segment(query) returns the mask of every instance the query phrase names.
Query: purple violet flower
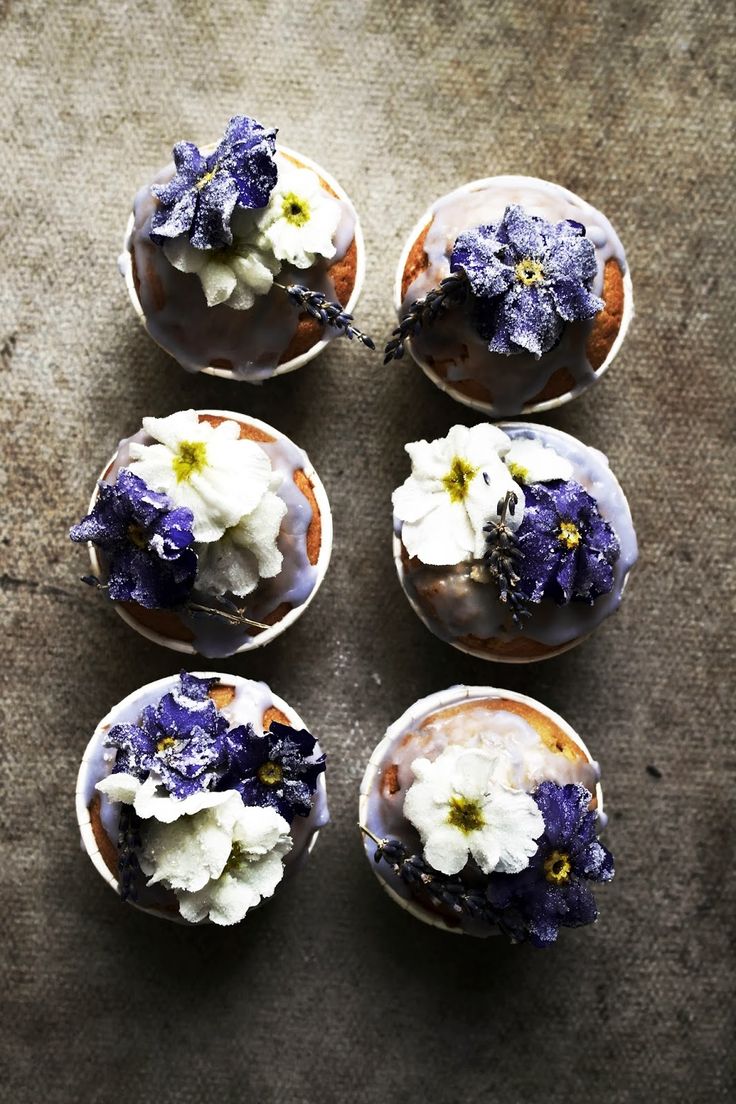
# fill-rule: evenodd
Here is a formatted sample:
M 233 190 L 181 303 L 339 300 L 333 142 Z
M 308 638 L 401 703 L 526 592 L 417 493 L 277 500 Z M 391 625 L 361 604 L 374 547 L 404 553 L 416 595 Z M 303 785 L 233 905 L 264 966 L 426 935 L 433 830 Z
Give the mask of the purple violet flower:
M 90 514 L 70 530 L 70 538 L 76 542 L 92 541 L 104 553 L 108 575 L 107 586 L 109 597 L 116 601 L 134 601 L 148 608 L 169 608 L 184 604 L 192 591 L 197 569 L 197 557 L 193 549 L 192 512 L 186 508 L 174 508 L 167 496 L 152 491 L 141 478 L 123 468 L 113 486 L 100 481 L 98 498 Z
M 225 734 L 230 725 L 207 694 L 218 679 L 200 679 L 182 671 L 179 687 L 163 696 L 157 704 L 147 706 L 137 724 L 117 724 L 108 733 L 107 744 L 118 749 L 114 772 L 130 773 L 143 782 L 151 771 L 160 777 L 165 788 L 173 797 L 181 799 L 212 786 L 223 751 Z
M 296 815 L 305 816 L 309 814 L 319 775 L 325 770 L 325 755 L 313 758 L 316 742 L 309 732 L 273 722 L 269 730 L 258 736 L 250 725 L 234 729 L 225 736 L 225 755 L 228 762 L 227 770 L 216 786 L 219 790 L 238 789 L 246 805 L 272 806 L 290 823 Z
M 538 216 L 530 215 L 519 205 L 509 205 L 499 223 L 475 227 L 461 234 L 455 241 L 450 260 L 451 272 L 464 271 L 473 293 L 475 322 L 490 351 L 510 355 L 527 351 L 539 357 L 558 343 L 566 323 L 589 318 L 601 310 L 605 304 L 590 291 L 597 269 L 594 247 L 581 224 L 570 220 L 553 224 Z
M 591 795 L 584 787 L 574 784 L 560 786 L 548 780 L 539 786 L 533 796 L 544 818 L 545 831 L 539 842 L 539 849 L 527 868 L 518 874 L 497 874 L 491 876 L 487 893 L 491 905 L 499 910 L 498 919 L 502 929 L 516 941 L 527 940 L 539 947 L 548 946 L 556 940 L 560 926 L 573 927 L 586 925 L 596 921 L 598 912 L 594 896 L 587 882 L 609 882 L 614 876 L 613 856 L 596 838 L 596 813 L 589 808 Z
M 576 481 L 555 480 L 545 483 L 534 483 L 524 486 L 525 508 L 522 522 L 515 535 L 517 547 L 523 555 L 515 565 L 519 575 L 518 591 L 530 602 L 540 602 L 543 597 L 552 597 L 560 606 L 574 599 L 592 603 L 600 595 L 610 592 L 614 582 L 613 567 L 620 554 L 619 541 L 611 526 L 601 517 L 595 499 Z
M 205 158 L 194 143 L 180 142 L 172 149 L 176 173 L 167 184 L 153 187 L 152 191 L 160 203 L 151 220 L 151 239 L 160 245 L 183 234 L 188 235 L 192 246 L 199 249 L 220 248 L 232 244 L 230 218 L 236 205 L 243 208 L 264 208 L 277 179 L 277 167 L 274 159 L 276 130 L 265 130 L 258 122 L 246 116 L 235 116 L 229 120 L 224 137 L 214 152 Z

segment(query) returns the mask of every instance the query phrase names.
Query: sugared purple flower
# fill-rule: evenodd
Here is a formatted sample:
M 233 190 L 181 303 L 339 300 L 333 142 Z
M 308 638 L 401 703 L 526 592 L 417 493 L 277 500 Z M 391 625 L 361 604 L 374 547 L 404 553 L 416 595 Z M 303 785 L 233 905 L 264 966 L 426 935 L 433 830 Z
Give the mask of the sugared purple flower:
M 164 695 L 158 703 L 146 707 L 137 723 L 115 725 L 108 733 L 107 744 L 118 749 L 114 772 L 130 774 L 144 781 L 152 771 L 159 777 L 168 793 L 179 799 L 209 788 L 214 781 L 224 748 L 224 736 L 230 726 L 207 693 L 218 679 L 200 679 L 182 671 L 179 686 L 173 691 Z
M 153 187 L 152 191 L 160 203 L 151 220 L 151 239 L 159 244 L 186 233 L 193 247 L 200 249 L 220 248 L 233 243 L 230 221 L 234 208 L 264 208 L 277 179 L 277 167 L 274 159 L 276 131 L 266 129 L 253 119 L 246 116 L 234 116 L 229 122 L 223 139 L 212 154 L 204 156 L 192 142 L 180 142 L 174 147 L 173 155 L 176 173 L 167 184 Z
M 487 895 L 503 929 L 515 940 L 527 940 L 540 947 L 547 946 L 556 940 L 560 926 L 573 927 L 591 924 L 599 914 L 589 882 L 609 882 L 614 876 L 613 857 L 596 837 L 597 814 L 590 809 L 591 794 L 583 786 L 572 784 L 561 786 L 549 781 L 541 784 L 533 795 L 544 819 L 545 829 L 537 852 L 526 869 L 514 875 L 493 875 L 489 882 Z
M 576 481 L 555 480 L 547 483 L 534 483 L 524 486 L 525 508 L 522 523 L 515 535 L 517 547 L 523 555 L 516 565 L 520 579 L 518 590 L 528 601 L 539 602 L 544 597 L 550 597 L 562 606 L 574 599 L 591 603 L 600 595 L 610 592 L 614 583 L 613 567 L 620 554 L 619 541 L 611 526 L 601 517 L 595 499 Z
M 107 585 L 110 598 L 117 601 L 132 600 L 148 608 L 172 608 L 185 602 L 192 591 L 197 569 L 197 557 L 193 549 L 192 512 L 186 508 L 175 508 L 167 497 L 151 490 L 144 481 L 127 469 L 119 471 L 115 485 L 100 482 L 98 497 L 91 513 L 69 531 L 74 542 L 92 542 L 104 553 L 108 574 Z
M 325 770 L 325 755 L 315 756 L 316 740 L 305 730 L 297 730 L 273 721 L 269 730 L 258 736 L 250 725 L 237 728 L 228 733 L 225 739 L 226 772 L 219 782 L 217 789 L 238 789 L 246 805 L 272 806 L 290 823 L 296 815 L 305 816 L 309 814 L 319 775 Z
M 599 312 L 605 304 L 590 291 L 597 269 L 594 247 L 581 224 L 570 220 L 553 224 L 538 216 L 531 215 L 518 205 L 509 205 L 499 223 L 475 227 L 461 234 L 455 241 L 450 261 L 451 272 L 464 271 L 474 296 L 474 317 L 479 333 L 486 340 L 490 351 L 509 355 L 527 351 L 538 357 L 557 345 L 566 323 L 589 318 Z

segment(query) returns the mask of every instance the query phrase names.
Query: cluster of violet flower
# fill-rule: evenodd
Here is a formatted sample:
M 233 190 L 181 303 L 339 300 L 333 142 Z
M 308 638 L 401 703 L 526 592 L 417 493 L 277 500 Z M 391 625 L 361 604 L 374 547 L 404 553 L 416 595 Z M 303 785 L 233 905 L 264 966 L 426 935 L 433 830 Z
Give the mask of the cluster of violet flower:
M 90 514 L 69 531 L 73 542 L 93 542 L 104 554 L 107 572 L 106 590 L 113 601 L 133 601 L 148 608 L 173 608 L 185 605 L 194 587 L 198 560 L 194 549 L 193 512 L 185 507 L 175 507 L 166 495 L 151 490 L 143 480 L 127 469 L 122 469 L 113 486 L 100 481 L 97 500 Z M 98 579 L 88 576 L 84 580 L 93 585 L 101 585 Z
M 546 780 L 531 794 L 544 820 L 544 831 L 526 868 L 517 873 L 495 873 L 485 876 L 475 869 L 471 881 L 461 874 L 448 876 L 432 868 L 422 854 L 411 854 L 399 840 L 389 838 L 377 841 L 374 860 L 387 862 L 415 898 L 447 915 L 497 928 L 513 942 L 528 942 L 537 947 L 547 947 L 556 941 L 561 927 L 579 927 L 594 923 L 599 913 L 590 883 L 608 883 L 614 876 L 613 857 L 596 836 L 597 815 L 590 807 L 592 794 L 580 784 L 559 785 Z
M 591 318 L 605 306 L 603 300 L 593 294 L 591 288 L 597 272 L 595 249 L 582 224 L 569 219 L 554 224 L 514 204 L 508 206 L 499 222 L 474 227 L 457 236 L 450 258 L 450 276 L 435 290 L 411 305 L 385 350 L 386 360 L 401 358 L 405 340 L 422 327 L 433 323 L 449 307 L 469 299 L 475 329 L 487 343 L 490 352 L 508 355 L 527 353 L 539 358 L 557 345 L 567 324 Z
M 233 728 L 209 694 L 218 678 L 201 678 L 181 671 L 178 688 L 145 709 L 136 724 L 116 724 L 107 734 L 107 744 L 117 750 L 113 774 L 129 775 L 144 783 L 153 775 L 157 786 L 179 802 L 204 791 L 238 791 L 245 805 L 272 808 L 290 824 L 296 816 L 309 816 L 319 776 L 325 769 L 325 755 L 315 756 L 316 741 L 308 731 L 273 722 L 268 731 L 258 733 L 250 723 Z

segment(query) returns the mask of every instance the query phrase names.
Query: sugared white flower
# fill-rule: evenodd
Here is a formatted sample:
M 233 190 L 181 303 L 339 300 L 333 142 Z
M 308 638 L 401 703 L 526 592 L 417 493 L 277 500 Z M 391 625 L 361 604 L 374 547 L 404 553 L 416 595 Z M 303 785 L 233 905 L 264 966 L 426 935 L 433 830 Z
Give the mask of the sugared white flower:
M 280 572 L 284 557 L 276 544 L 287 505 L 274 491 L 281 484 L 281 477 L 274 472 L 270 486 L 254 511 L 244 516 L 237 525 L 228 529 L 218 541 L 197 546 L 198 562 L 198 584 L 208 592 L 219 595 L 229 592 L 243 598 L 255 589 L 260 579 L 272 578 Z
M 203 790 L 191 794 L 183 798 L 172 797 L 165 787 L 162 779 L 153 772 L 143 781 L 131 774 L 123 772 L 116 772 L 97 782 L 96 789 L 106 795 L 110 801 L 132 805 L 137 815 L 143 819 L 154 819 L 165 824 L 170 824 L 184 816 L 191 816 L 203 810 L 218 807 L 227 800 L 227 793 Z
M 573 476 L 573 467 L 571 462 L 550 447 L 535 439 L 521 437 L 512 439 L 509 447 L 503 455 L 504 461 L 516 481 L 523 484 L 556 480 L 570 480 Z
M 143 428 L 157 443 L 148 446 L 133 441 L 130 445 L 131 462 L 128 466 L 152 489 L 166 494 L 176 506 L 187 506 L 194 515 L 193 532 L 197 542 L 215 541 L 245 516 L 253 512 L 269 489 L 272 474 L 271 463 L 265 451 L 254 442 L 240 437 L 240 427 L 235 421 L 226 420 L 215 426 L 206 421 L 200 422 L 194 409 L 179 412 L 165 418 L 143 418 Z
M 184 273 L 195 273 L 199 278 L 208 306 L 212 307 L 224 303 L 234 310 L 249 310 L 253 305 L 257 296 L 267 295 L 272 286 L 274 276 L 279 272 L 281 265 L 269 250 L 262 250 L 242 237 L 235 236 L 231 246 L 219 250 L 199 249 L 192 246 L 187 235 L 182 236 L 164 244 L 163 250 L 168 261 L 175 268 Z M 234 218 L 233 226 L 239 225 Z
M 337 252 L 333 240 L 341 217 L 340 202 L 324 190 L 317 174 L 308 169 L 297 167 L 282 158 L 279 162 L 279 176 L 267 206 L 253 215 L 257 233 L 253 240 L 265 252 L 269 251 L 278 259 L 301 269 L 311 268 L 319 255 L 331 259 Z
M 516 873 L 526 868 L 537 849 L 537 841 L 544 832 L 544 820 L 533 798 L 524 791 L 512 789 L 496 779 L 499 766 L 496 758 L 481 750 L 460 748 L 451 744 L 433 762 L 423 757 L 411 764 L 416 780 L 408 790 L 404 804 L 404 814 L 419 831 L 426 861 L 437 870 L 448 875 L 458 874 L 471 856 L 485 875 L 494 872 Z
M 480 558 L 485 551 L 486 537 L 483 530 L 487 522 L 498 520 L 498 506 L 509 490 L 517 495 L 515 514 L 507 516 L 507 524 L 513 529 L 517 528 L 523 516 L 524 494 L 499 455 L 508 447 L 509 438 L 497 427 L 484 423 L 470 428 L 459 425 L 453 427 L 446 437 L 429 442 L 424 440 L 407 444 L 406 449 L 412 461 L 412 473 L 393 495 L 394 512 L 403 523 L 401 535 L 408 554 L 430 565 L 449 565 Z
M 172 825 L 163 825 L 153 822 L 146 830 L 139 862 L 150 886 L 159 882 L 176 893 L 183 918 L 195 924 L 209 916 L 214 923 L 225 925 L 237 923 L 264 897 L 271 896 L 283 876 L 283 858 L 292 845 L 288 822 L 271 807 L 244 806 L 238 791 L 228 791 L 225 803 L 179 819 Z

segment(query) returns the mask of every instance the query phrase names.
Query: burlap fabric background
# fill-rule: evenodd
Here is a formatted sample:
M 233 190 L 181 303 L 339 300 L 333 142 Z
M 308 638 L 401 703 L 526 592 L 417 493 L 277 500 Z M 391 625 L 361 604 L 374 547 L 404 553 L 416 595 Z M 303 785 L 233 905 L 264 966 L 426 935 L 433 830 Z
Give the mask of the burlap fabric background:
M 729 838 L 734 764 L 729 700 L 732 455 L 728 451 L 732 309 L 725 295 L 734 242 L 728 192 L 727 37 L 735 31 L 726 3 L 342 3 L 2 4 L 2 345 L 4 489 L 1 548 L 4 611 L 2 817 L 3 1101 L 246 1101 L 402 1103 L 725 1100 L 735 1073 L 729 1062 L 729 934 L 734 902 Z M 578 650 L 545 664 L 517 669 L 472 661 L 431 637 L 398 590 L 390 553 L 389 494 L 407 473 L 403 443 L 479 419 L 441 394 L 412 366 L 382 370 L 379 357 L 339 342 L 308 368 L 259 388 L 184 374 L 137 326 L 115 264 L 131 199 L 179 138 L 212 139 L 232 113 L 244 111 L 280 128 L 282 140 L 328 166 L 355 199 L 368 242 L 368 272 L 359 318 L 380 339 L 392 327 L 391 284 L 399 248 L 420 211 L 437 196 L 468 179 L 505 171 L 545 176 L 576 190 L 609 213 L 627 246 L 636 291 L 637 319 L 606 381 L 547 420 L 607 452 L 631 500 L 642 556 L 621 613 Z M 236 930 L 193 930 L 160 923 L 120 905 L 80 853 L 72 799 L 78 760 L 97 719 L 132 688 L 178 669 L 177 655 L 143 641 L 77 580 L 86 558 L 64 535 L 83 511 L 99 466 L 145 413 L 161 415 L 189 406 L 241 409 L 270 421 L 307 448 L 331 495 L 337 532 L 332 565 L 315 605 L 287 635 L 257 655 L 220 664 L 224 670 L 266 679 L 304 715 L 329 751 L 332 821 L 302 877 Z M 364 859 L 355 825 L 358 783 L 368 754 L 389 723 L 417 697 L 459 681 L 505 686 L 537 696 L 573 722 L 602 762 L 618 879 L 602 896 L 601 924 L 563 937 L 549 953 L 445 936 L 412 920 L 384 897 Z

